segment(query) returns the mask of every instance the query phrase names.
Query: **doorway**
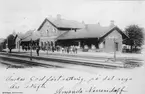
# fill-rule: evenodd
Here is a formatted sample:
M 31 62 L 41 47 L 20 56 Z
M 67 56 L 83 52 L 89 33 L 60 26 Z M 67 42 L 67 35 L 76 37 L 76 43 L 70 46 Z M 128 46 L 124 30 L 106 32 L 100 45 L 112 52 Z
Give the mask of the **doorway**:
M 119 51 L 119 43 L 115 42 L 115 47 L 116 51 Z

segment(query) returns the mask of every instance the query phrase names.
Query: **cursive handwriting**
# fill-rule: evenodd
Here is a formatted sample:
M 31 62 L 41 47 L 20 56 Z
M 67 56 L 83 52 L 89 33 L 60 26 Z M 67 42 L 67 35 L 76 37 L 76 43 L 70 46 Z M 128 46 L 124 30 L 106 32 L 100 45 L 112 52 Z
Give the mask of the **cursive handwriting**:
M 126 83 L 133 80 L 131 77 L 121 77 L 105 75 L 96 75 L 92 77 L 73 76 L 66 76 L 62 75 L 54 76 L 55 75 L 47 76 L 36 76 L 24 77 L 16 76 L 14 73 L 13 75 L 6 77 L 5 80 L 9 85 L 9 88 L 12 89 L 18 89 L 22 88 L 27 89 L 35 89 L 33 90 L 38 91 L 42 89 L 48 89 L 48 86 L 50 89 L 50 85 L 58 84 L 60 86 L 56 88 L 56 91 L 54 91 L 54 94 L 73 94 L 94 93 L 98 93 L 100 94 L 101 92 L 121 94 L 125 92 L 127 92 L 127 85 Z M 100 87 L 98 86 L 100 85 L 104 85 L 105 86 L 105 84 L 112 83 L 112 82 L 116 84 L 113 85 L 109 85 L 105 87 Z M 65 88 L 68 86 L 69 86 L 69 88 Z M 97 87 L 94 85 L 99 85 L 97 86 Z
M 88 88 L 90 89 L 86 90 L 82 88 L 83 87 L 73 90 L 75 89 L 65 89 L 64 85 L 63 87 L 59 88 L 61 89 L 55 90 L 57 91 L 53 94 L 82 94 L 87 92 L 88 93 L 92 93 L 90 94 L 95 93 L 100 93 L 98 94 L 103 93 L 109 93 L 122 94 L 124 92 L 128 92 L 124 89 L 127 88 L 125 86 L 121 87 L 116 88 L 118 87 L 114 87 L 107 89 L 103 89 L 105 88 L 100 89 L 93 86 Z

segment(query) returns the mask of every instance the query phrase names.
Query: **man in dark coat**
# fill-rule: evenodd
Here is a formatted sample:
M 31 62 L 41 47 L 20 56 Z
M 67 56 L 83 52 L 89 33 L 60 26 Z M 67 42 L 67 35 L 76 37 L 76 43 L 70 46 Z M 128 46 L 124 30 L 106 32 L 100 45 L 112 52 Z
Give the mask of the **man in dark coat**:
M 39 44 L 36 48 L 36 51 L 38 57 L 39 55 L 40 45 L 39 47 Z

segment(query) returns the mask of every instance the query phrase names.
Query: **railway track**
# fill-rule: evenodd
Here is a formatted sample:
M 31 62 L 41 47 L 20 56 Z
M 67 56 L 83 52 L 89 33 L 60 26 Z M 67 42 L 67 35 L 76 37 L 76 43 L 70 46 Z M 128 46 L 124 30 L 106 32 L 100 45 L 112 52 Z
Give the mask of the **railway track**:
M 31 66 L 35 67 L 38 66 L 42 67 L 51 68 L 49 67 L 61 68 L 61 66 L 54 65 L 52 64 L 48 64 L 42 63 L 37 60 L 32 60 L 32 61 L 28 59 L 30 58 L 25 57 L 25 58 L 14 56 L 12 56 L 0 55 L 0 60 L 2 64 L 8 65 L 16 67 L 22 67 L 27 66 L 31 67 Z
M 46 58 L 47 57 L 39 57 L 35 56 L 31 57 L 33 58 L 31 62 L 30 57 L 31 56 L 26 55 L 14 54 L 0 53 L 0 57 L 3 62 L 11 62 L 16 64 L 20 64 L 36 66 L 46 67 L 50 67 L 61 68 L 66 67 L 64 66 L 69 64 L 78 65 L 88 66 L 95 67 L 108 68 L 112 68 L 110 69 L 115 68 L 121 67 L 123 66 L 110 65 L 112 64 L 108 65 L 110 64 L 107 65 L 102 63 L 103 64 L 99 63 L 93 63 L 83 60 L 85 61 L 81 60 L 80 61 L 78 60 L 71 60 L 66 58 L 64 59 L 60 58 L 62 57 L 58 58 L 54 57 L 53 59 L 53 56 L 50 56 Z

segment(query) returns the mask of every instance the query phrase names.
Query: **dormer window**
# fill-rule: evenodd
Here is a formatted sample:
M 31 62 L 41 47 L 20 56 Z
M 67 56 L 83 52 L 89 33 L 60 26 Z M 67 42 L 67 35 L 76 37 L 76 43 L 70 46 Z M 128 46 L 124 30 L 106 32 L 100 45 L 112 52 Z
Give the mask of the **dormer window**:
M 55 29 L 53 27 L 52 31 L 53 29 L 53 33 L 55 33 Z

